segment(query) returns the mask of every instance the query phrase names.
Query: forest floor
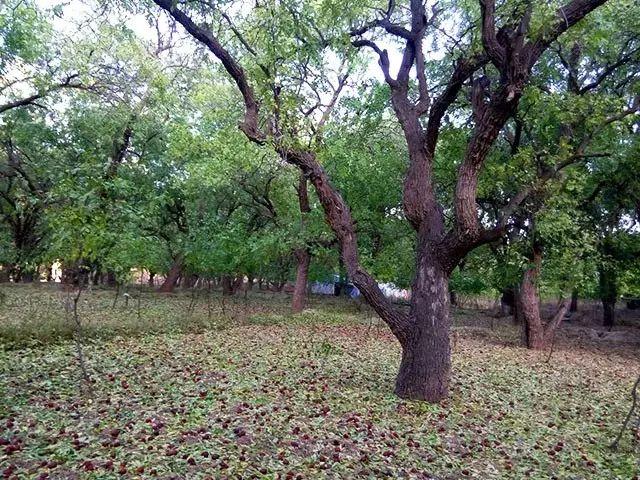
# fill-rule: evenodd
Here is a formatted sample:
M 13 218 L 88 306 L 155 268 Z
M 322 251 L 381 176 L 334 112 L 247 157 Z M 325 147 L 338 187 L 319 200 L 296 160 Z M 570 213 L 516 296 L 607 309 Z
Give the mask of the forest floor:
M 99 479 L 122 478 L 326 478 L 637 479 L 640 469 L 640 427 L 635 419 L 616 452 L 609 449 L 629 408 L 631 387 L 640 370 L 638 344 L 605 342 L 559 332 L 552 352 L 532 352 L 517 346 L 518 331 L 505 320 L 494 320 L 478 311 L 460 310 L 454 315 L 452 388 L 450 399 L 439 405 L 403 401 L 393 396 L 393 382 L 399 360 L 399 347 L 386 328 L 373 320 L 367 308 L 341 299 L 313 298 L 309 309 L 299 316 L 287 315 L 287 296 L 258 294 L 221 301 L 219 293 L 161 295 L 132 289 L 113 306 L 115 291 L 84 292 L 79 301 L 83 351 L 91 384 L 82 382 L 73 335 L 72 297 L 54 288 L 3 286 L 0 301 L 0 474 L 6 478 Z

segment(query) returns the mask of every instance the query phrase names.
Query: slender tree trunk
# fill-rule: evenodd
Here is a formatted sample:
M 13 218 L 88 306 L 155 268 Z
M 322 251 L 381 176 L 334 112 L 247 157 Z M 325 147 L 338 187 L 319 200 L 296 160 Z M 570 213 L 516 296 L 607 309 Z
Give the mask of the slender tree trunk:
M 518 305 L 517 310 L 523 322 L 523 341 L 526 346 L 531 349 L 545 349 L 546 343 L 544 325 L 541 318 L 540 311 L 540 301 L 538 291 L 538 283 L 542 254 L 541 250 L 538 246 L 534 245 L 530 264 L 523 274 L 523 278 L 518 293 Z
M 305 305 L 308 276 L 311 254 L 309 248 L 305 245 L 295 250 L 295 255 L 297 263 L 296 281 L 292 301 L 292 311 L 297 314 L 304 309 Z M 300 220 L 301 230 L 304 234 L 306 223 L 306 217 L 311 210 L 308 197 L 308 190 L 307 179 L 305 175 L 301 173 L 299 179 L 299 184 L 297 189 L 300 212 Z
M 155 272 L 149 271 L 148 284 L 148 286 L 152 287 L 156 284 L 154 282 L 155 276 Z
M 517 300 L 517 309 L 522 321 L 523 342 L 529 349 L 540 350 L 545 349 L 552 341 L 556 331 L 562 322 L 569 307 L 569 301 L 560 299 L 558 309 L 551 320 L 545 324 L 541 316 L 538 285 L 542 255 L 542 249 L 534 244 L 530 265 L 524 273 L 522 282 L 518 291 Z
M 159 287 L 158 292 L 165 293 L 169 293 L 173 292 L 175 287 L 182 272 L 183 264 L 183 259 L 181 255 L 178 255 L 174 260 L 172 265 L 164 280 L 163 284 Z
M 437 402 L 447 397 L 451 364 L 449 335 L 450 327 L 448 282 L 449 275 L 430 254 L 419 253 L 418 272 L 413 284 L 409 320 L 413 326 L 412 331 L 401 341 L 402 351 L 402 358 L 396 382 L 395 393 L 402 398 Z
M 609 329 L 613 327 L 615 322 L 615 307 L 617 300 L 617 280 L 615 270 L 608 266 L 604 265 L 600 267 L 599 276 L 600 297 L 603 305 L 603 325 Z
M 297 259 L 297 266 L 296 281 L 293 295 L 292 306 L 292 311 L 295 313 L 299 313 L 304 309 L 305 305 L 308 275 L 311 256 L 307 248 L 301 248 L 295 251 L 295 255 Z
M 614 327 L 615 321 L 615 308 L 616 302 L 614 298 L 614 300 L 608 299 L 602 299 L 603 309 L 603 326 L 610 328 Z
M 574 289 L 572 292 L 570 308 L 569 310 L 572 314 L 573 313 L 578 311 L 578 291 Z
M 233 278 L 229 275 L 223 275 L 222 278 L 221 282 L 222 286 L 222 291 L 223 295 L 228 296 L 230 296 L 234 294 L 234 285 Z

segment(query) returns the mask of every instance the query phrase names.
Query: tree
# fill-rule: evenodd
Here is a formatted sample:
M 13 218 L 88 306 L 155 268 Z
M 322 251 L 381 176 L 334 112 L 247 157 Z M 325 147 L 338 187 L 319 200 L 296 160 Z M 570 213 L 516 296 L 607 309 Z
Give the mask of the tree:
M 377 283 L 360 263 L 355 227 L 349 208 L 318 161 L 317 150 L 294 131 L 281 129 L 282 84 L 276 76 L 275 65 L 266 64 L 241 32 L 235 27 L 236 37 L 250 54 L 249 69 L 243 68 L 235 54 L 207 27 L 194 21 L 191 16 L 210 13 L 223 14 L 217 8 L 197 2 L 177 4 L 170 0 L 153 0 L 218 58 L 242 95 L 245 109 L 240 128 L 250 140 L 262 145 L 268 143 L 283 160 L 298 167 L 314 186 L 328 222 L 339 242 L 343 262 L 351 279 L 369 303 L 389 326 L 402 345 L 402 359 L 396 383 L 396 393 L 404 398 L 438 401 L 448 396 L 450 367 L 448 279 L 454 268 L 469 251 L 502 235 L 512 210 L 526 197 L 526 193 L 514 197 L 496 225 L 487 228 L 481 224 L 476 207 L 478 178 L 484 162 L 500 131 L 512 115 L 530 78 L 532 69 L 554 40 L 606 0 L 574 0 L 552 13 L 535 10 L 531 4 L 506 4 L 510 7 L 497 30 L 495 2 L 488 0 L 480 1 L 481 18 L 479 28 L 471 28 L 481 36 L 481 52 L 468 47 L 467 55 L 458 59 L 443 88 L 437 93 L 430 91 L 427 81 L 423 40 L 427 32 L 435 28 L 438 9 L 428 15 L 424 4 L 417 0 L 410 1 L 408 19 L 391 1 L 380 19 L 359 22 L 360 26 L 349 31 L 355 48 L 368 47 L 375 51 L 391 94 L 392 106 L 404 132 L 409 154 L 409 165 L 404 184 L 403 212 L 417 234 L 416 270 L 409 315 L 396 309 L 380 290 Z M 444 209 L 437 202 L 432 167 L 443 119 L 465 84 L 477 72 L 490 65 L 496 74 L 493 90 L 488 76 L 473 78 L 472 98 L 474 127 L 458 171 L 453 206 L 454 221 L 446 226 Z M 293 24 L 290 37 L 294 43 L 303 23 L 313 32 L 314 44 L 305 38 L 307 48 L 329 47 L 332 31 L 322 32 L 311 5 L 291 5 L 285 2 L 277 14 Z M 391 74 L 389 54 L 364 35 L 375 30 L 384 32 L 403 44 L 401 64 L 395 77 Z M 269 3 L 258 13 L 268 12 L 273 23 L 278 4 Z M 267 126 L 261 127 L 260 107 L 269 109 Z M 415 66 L 417 91 L 415 97 L 410 76 Z M 258 78 L 266 88 L 255 89 Z M 270 92 L 268 102 L 258 96 Z M 273 43 L 285 42 L 285 38 L 276 38 Z
M 620 140 L 640 106 L 635 95 L 633 78 L 640 65 L 640 40 L 634 14 L 628 20 L 618 22 L 618 35 L 614 38 L 606 38 L 607 27 L 629 11 L 628 6 L 613 3 L 594 14 L 591 18 L 555 44 L 543 58 L 531 86 L 527 88 L 513 121 L 513 127 L 503 130 L 503 156 L 518 155 L 521 176 L 527 175 L 534 179 L 528 198 L 520 208 L 518 222 L 512 223 L 508 241 L 520 244 L 526 261 L 518 291 L 517 314 L 523 325 L 525 342 L 529 348 L 545 348 L 568 307 L 568 301 L 561 301 L 557 314 L 546 326 L 541 320 L 539 287 L 541 266 L 548 251 L 557 258 L 567 258 L 559 252 L 566 251 L 576 259 L 595 252 L 589 249 L 593 242 L 577 224 L 583 220 L 576 193 L 580 184 L 592 175 L 597 162 L 610 163 L 615 153 L 624 150 Z M 505 202 L 503 192 L 495 184 L 493 189 L 484 187 L 484 205 L 490 204 L 487 214 L 491 216 L 496 203 Z M 565 265 L 561 267 L 565 292 L 567 288 L 575 290 L 580 276 Z M 506 182 L 510 191 L 517 191 L 518 181 Z M 552 178 L 562 186 L 553 185 Z M 610 273 L 600 277 L 606 280 Z
M 590 181 L 584 185 L 582 207 L 586 213 L 585 227 L 593 231 L 596 238 L 596 244 L 599 255 L 597 264 L 598 278 L 598 294 L 603 306 L 603 326 L 611 328 L 615 325 L 615 307 L 623 286 L 622 279 L 630 272 L 637 270 L 640 245 L 638 236 L 640 187 L 635 174 L 638 167 L 638 138 L 637 128 L 631 130 L 630 138 L 623 138 L 618 143 L 616 156 L 607 164 L 596 165 Z M 633 283 L 627 287 L 633 289 Z

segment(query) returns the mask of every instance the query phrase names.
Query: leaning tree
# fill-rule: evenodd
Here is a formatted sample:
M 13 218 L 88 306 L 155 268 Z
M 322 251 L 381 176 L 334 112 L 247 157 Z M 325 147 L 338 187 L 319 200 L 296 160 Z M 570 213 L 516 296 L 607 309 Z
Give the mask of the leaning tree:
M 218 58 L 242 95 L 245 113 L 239 127 L 251 141 L 272 147 L 283 160 L 298 167 L 312 184 L 330 226 L 336 236 L 349 277 L 396 336 L 402 347 L 402 358 L 395 393 L 404 398 L 438 401 L 448 396 L 450 369 L 448 277 L 468 251 L 502 236 L 511 215 L 529 194 L 529 188 L 515 194 L 493 225 L 484 224 L 479 217 L 476 204 L 478 180 L 485 161 L 501 130 L 512 116 L 540 56 L 563 33 L 607 0 L 573 0 L 557 9 L 549 2 L 506 1 L 480 0 L 478 16 L 461 2 L 454 2 L 445 9 L 435 6 L 429 9 L 421 0 L 381 5 L 291 2 L 261 2 L 248 14 L 236 8 L 238 22 L 218 3 L 197 1 L 152 0 Z M 404 133 L 410 157 L 403 187 L 403 213 L 417 234 L 416 263 L 409 314 L 393 306 L 359 260 L 356 230 L 349 208 L 318 160 L 321 143 L 310 140 L 303 121 L 294 117 L 302 100 L 305 87 L 294 80 L 315 69 L 317 84 L 329 69 L 328 57 L 357 64 L 356 50 L 371 49 L 376 55 L 390 94 L 391 104 Z M 439 136 L 452 107 L 467 89 L 471 95 L 473 125 L 458 168 L 452 208 L 443 208 L 436 193 L 445 186 L 436 184 L 432 170 Z M 429 60 L 424 48 L 427 39 L 437 34 L 449 36 L 457 34 L 445 59 L 454 66 L 450 67 L 437 60 Z M 393 72 L 394 58 L 381 44 L 400 45 L 399 66 Z M 320 98 L 319 105 L 329 102 Z

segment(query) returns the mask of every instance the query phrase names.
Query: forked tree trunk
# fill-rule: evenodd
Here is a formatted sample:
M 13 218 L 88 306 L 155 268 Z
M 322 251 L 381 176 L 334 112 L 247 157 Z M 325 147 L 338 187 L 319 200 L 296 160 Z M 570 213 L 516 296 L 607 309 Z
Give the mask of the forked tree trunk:
M 402 351 L 402 359 L 396 380 L 395 393 L 402 398 L 437 402 L 447 397 L 451 365 L 450 360 L 450 345 L 449 336 L 450 326 L 448 285 L 449 277 L 442 267 L 437 266 L 437 262 L 424 259 L 420 264 L 419 269 L 413 284 L 409 318 L 413 326 L 412 330 L 401 343 Z
M 542 257 L 542 251 L 539 246 L 534 245 L 529 267 L 524 272 L 517 299 L 517 309 L 522 321 L 523 333 L 523 342 L 529 349 L 540 350 L 545 349 L 551 342 L 569 307 L 569 302 L 564 300 L 560 301 L 559 307 L 554 316 L 546 325 L 540 314 L 540 301 L 538 289 L 539 276 Z
M 307 248 L 301 248 L 296 250 L 295 254 L 297 261 L 297 266 L 296 281 L 293 294 L 292 305 L 292 310 L 294 313 L 298 313 L 304 310 L 305 306 L 307 281 L 311 255 Z
M 160 287 L 158 288 L 158 292 L 163 293 L 171 293 L 173 292 L 182 272 L 183 266 L 183 259 L 181 255 L 178 255 L 174 260 L 170 269 L 166 276 L 164 281 Z

